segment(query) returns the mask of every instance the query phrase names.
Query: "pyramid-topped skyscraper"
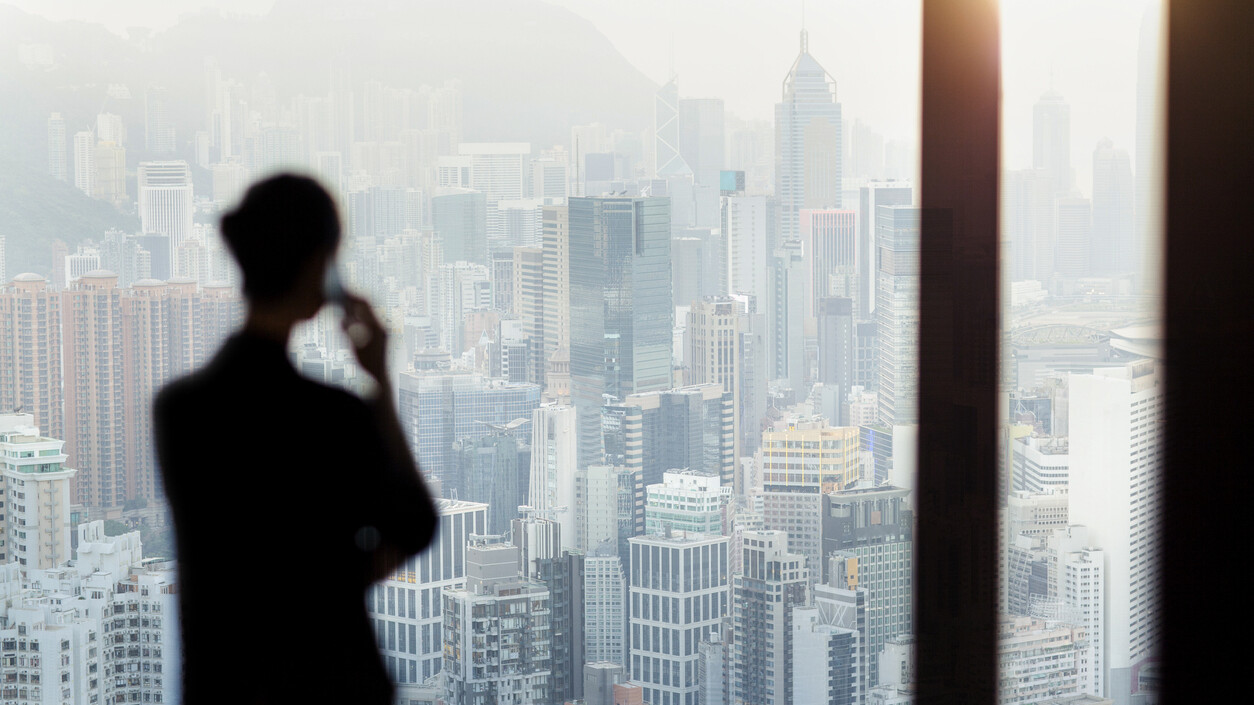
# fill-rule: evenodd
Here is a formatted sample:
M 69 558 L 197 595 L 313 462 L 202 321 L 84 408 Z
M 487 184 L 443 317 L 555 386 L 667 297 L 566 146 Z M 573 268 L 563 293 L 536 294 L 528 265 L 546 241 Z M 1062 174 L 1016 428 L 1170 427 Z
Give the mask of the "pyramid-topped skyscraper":
M 800 35 L 800 52 L 782 84 L 782 101 L 776 104 L 775 114 L 776 158 L 776 196 L 779 202 L 780 240 L 791 240 L 799 238 L 799 211 L 804 208 L 839 208 L 841 204 L 841 172 L 842 166 L 841 133 L 841 106 L 837 99 L 835 80 L 808 51 L 808 32 L 803 29 Z

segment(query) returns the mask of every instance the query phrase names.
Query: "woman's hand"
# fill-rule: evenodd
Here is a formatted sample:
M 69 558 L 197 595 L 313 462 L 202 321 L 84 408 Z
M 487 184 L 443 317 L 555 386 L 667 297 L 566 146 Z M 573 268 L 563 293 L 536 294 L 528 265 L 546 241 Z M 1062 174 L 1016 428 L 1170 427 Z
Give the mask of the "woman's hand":
M 345 294 L 342 327 L 352 343 L 355 355 L 360 366 L 364 370 L 380 385 L 386 385 L 388 381 L 386 366 L 387 344 L 387 332 L 378 320 L 368 302 L 361 297 L 351 294 Z

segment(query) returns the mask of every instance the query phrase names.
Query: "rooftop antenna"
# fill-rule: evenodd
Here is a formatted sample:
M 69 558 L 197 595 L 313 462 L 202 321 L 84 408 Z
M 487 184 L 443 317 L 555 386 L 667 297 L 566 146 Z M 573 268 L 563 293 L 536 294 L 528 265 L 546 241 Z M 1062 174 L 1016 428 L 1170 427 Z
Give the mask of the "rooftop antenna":
M 808 34 L 805 25 L 806 16 L 805 15 L 805 0 L 802 1 L 801 35 L 800 33 L 801 41 L 801 53 L 808 53 Z
M 676 79 L 675 62 L 675 40 L 673 28 L 670 37 L 668 76 L 669 81 L 673 81 Z
M 576 134 L 574 146 L 575 154 L 574 153 L 575 163 L 575 196 L 584 196 L 580 176 L 580 159 L 579 136 Z

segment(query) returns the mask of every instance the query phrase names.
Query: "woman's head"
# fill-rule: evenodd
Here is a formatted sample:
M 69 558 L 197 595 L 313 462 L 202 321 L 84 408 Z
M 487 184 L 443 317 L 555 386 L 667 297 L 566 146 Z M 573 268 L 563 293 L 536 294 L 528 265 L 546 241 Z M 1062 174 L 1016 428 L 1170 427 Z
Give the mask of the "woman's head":
M 321 284 L 324 270 L 339 244 L 341 233 L 339 217 L 332 197 L 314 179 L 284 173 L 253 184 L 236 208 L 221 218 L 222 235 L 242 270 L 244 294 L 254 303 L 278 303 L 303 304 L 302 308 L 313 308 L 306 315 L 311 315 L 322 305 Z

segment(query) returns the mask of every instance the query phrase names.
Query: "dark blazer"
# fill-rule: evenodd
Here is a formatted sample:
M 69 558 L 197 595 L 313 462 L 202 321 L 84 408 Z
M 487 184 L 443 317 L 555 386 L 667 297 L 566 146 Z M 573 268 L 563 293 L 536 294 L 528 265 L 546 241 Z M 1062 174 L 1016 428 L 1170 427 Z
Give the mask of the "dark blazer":
M 206 368 L 167 386 L 158 396 L 154 408 L 157 447 L 165 490 L 173 515 L 177 540 L 183 662 L 183 703 L 391 703 L 392 688 L 379 655 L 364 603 L 367 586 L 428 545 L 438 518 L 404 440 L 386 434 L 374 405 L 346 392 L 300 377 L 290 364 L 282 344 L 242 332 L 229 339 Z

